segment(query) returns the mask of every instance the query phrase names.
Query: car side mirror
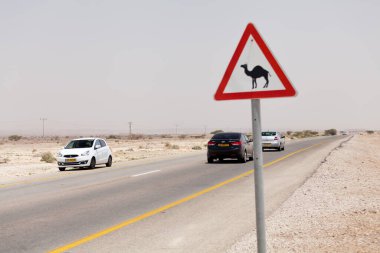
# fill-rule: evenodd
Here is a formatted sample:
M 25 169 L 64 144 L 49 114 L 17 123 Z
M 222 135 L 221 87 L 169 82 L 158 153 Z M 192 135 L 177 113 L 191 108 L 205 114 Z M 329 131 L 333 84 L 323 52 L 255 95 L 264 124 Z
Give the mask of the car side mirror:
M 101 145 L 97 144 L 99 145 L 95 145 L 95 150 L 101 148 Z
M 250 137 L 249 142 L 253 142 L 253 139 L 251 138 Z

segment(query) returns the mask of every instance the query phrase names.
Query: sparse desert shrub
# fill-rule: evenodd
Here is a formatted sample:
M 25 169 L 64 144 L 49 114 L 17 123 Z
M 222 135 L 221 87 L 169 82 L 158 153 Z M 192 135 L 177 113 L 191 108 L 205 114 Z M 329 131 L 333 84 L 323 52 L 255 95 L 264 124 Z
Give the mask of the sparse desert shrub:
M 128 138 L 128 139 L 133 140 L 138 140 L 143 139 L 146 137 L 142 134 L 131 134 L 133 135 L 129 135 Z
M 338 134 L 337 133 L 337 130 L 335 129 L 327 129 L 329 130 L 325 130 L 324 133 L 325 136 L 334 135 Z
M 215 130 L 211 132 L 209 133 L 211 134 L 215 134 L 225 132 L 222 130 Z
M 52 153 L 50 152 L 46 152 L 42 154 L 41 157 L 41 161 L 48 163 L 54 163 L 56 160 Z
M 192 149 L 195 150 L 201 150 L 203 149 L 199 146 L 193 146 Z
M 171 149 L 179 149 L 181 148 L 177 145 L 173 145 L 172 144 Z
M 172 138 L 172 136 L 167 134 L 163 134 L 159 136 L 162 138 Z
M 106 138 L 109 139 L 120 139 L 121 137 L 117 135 L 110 135 Z
M 3 158 L 5 159 L 0 159 L 0 164 L 3 163 L 4 163 L 4 164 L 9 162 L 11 160 L 8 158 Z
M 165 145 L 166 148 L 170 149 L 172 146 L 172 144 L 168 142 L 166 142 Z
M 33 148 L 32 153 L 34 153 L 38 150 L 34 149 Z
M 301 131 L 297 131 L 293 133 L 293 137 L 298 138 L 303 138 L 303 132 Z
M 292 135 L 293 131 L 288 131 L 285 133 L 289 136 Z
M 318 132 L 316 131 L 308 130 L 304 130 L 303 132 L 304 138 L 309 137 L 313 137 L 318 135 Z
M 13 141 L 18 141 L 23 138 L 21 137 L 23 136 L 16 135 L 12 135 L 8 137 L 8 140 Z
M 369 134 L 373 134 L 375 132 L 372 130 L 367 130 L 366 133 Z
M 199 139 L 204 138 L 207 136 L 204 134 L 201 135 L 194 135 L 190 137 L 192 138 Z
M 179 136 L 180 139 L 184 139 L 188 136 L 184 134 L 180 135 Z

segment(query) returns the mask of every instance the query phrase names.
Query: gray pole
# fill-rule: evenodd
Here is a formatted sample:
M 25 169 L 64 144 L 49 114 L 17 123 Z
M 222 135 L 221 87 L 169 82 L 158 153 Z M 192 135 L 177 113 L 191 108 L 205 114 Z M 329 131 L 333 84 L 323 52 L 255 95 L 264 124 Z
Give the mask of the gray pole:
M 266 253 L 266 243 L 265 220 L 264 202 L 263 179 L 263 165 L 261 127 L 261 118 L 260 99 L 255 99 L 251 100 L 252 116 L 253 145 L 254 149 L 254 170 L 255 192 L 256 220 L 257 246 L 257 253 Z
M 43 133 L 42 137 L 44 138 L 44 132 L 45 130 L 44 131 L 44 127 L 45 129 L 44 124 L 47 119 L 48 118 L 40 118 L 41 121 L 42 119 L 43 127 Z
M 132 122 L 129 122 L 129 135 L 132 135 Z

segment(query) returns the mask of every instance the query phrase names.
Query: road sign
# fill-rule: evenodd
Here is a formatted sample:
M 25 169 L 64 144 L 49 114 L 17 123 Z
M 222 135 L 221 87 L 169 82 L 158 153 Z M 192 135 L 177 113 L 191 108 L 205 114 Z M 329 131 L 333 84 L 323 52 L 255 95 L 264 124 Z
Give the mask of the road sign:
M 249 23 L 246 28 L 243 34 L 228 66 L 221 82 L 214 96 L 216 100 L 249 99 L 253 99 L 279 97 L 296 96 L 296 91 L 260 35 L 252 23 Z
M 214 96 L 216 100 L 247 99 L 251 99 L 252 124 L 253 136 L 253 145 L 255 192 L 256 224 L 257 242 L 257 253 L 266 253 L 265 211 L 264 206 L 263 165 L 261 127 L 261 111 L 260 98 L 295 96 L 296 92 L 278 63 L 255 28 L 253 24 L 249 23 L 246 28 L 229 64 L 221 82 Z

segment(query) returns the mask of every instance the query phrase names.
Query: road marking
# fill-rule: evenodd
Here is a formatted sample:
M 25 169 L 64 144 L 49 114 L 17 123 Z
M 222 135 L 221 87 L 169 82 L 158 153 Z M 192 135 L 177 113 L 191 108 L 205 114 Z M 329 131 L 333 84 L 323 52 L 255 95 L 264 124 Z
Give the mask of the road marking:
M 169 209 L 196 198 L 209 192 L 217 189 L 223 186 L 238 180 L 249 175 L 253 173 L 253 169 L 244 173 L 232 178 L 210 187 L 200 191 L 181 199 L 166 205 L 150 211 L 143 214 L 135 217 L 113 226 L 101 231 L 95 233 L 73 242 L 55 249 L 48 253 L 61 253 L 78 246 L 120 229 L 137 222 Z M 290 153 L 271 162 L 264 164 L 264 167 L 268 167 L 294 155 L 325 143 L 323 142 L 304 148 L 300 149 L 294 152 Z
M 144 175 L 153 173 L 162 171 L 160 170 L 155 170 L 153 171 L 149 171 L 144 173 L 132 175 L 131 177 L 136 177 Z

